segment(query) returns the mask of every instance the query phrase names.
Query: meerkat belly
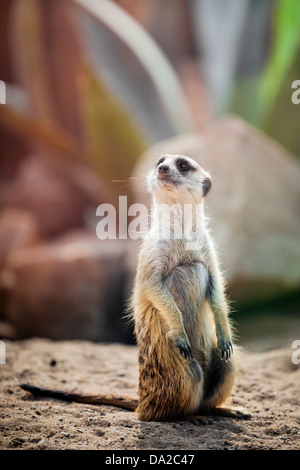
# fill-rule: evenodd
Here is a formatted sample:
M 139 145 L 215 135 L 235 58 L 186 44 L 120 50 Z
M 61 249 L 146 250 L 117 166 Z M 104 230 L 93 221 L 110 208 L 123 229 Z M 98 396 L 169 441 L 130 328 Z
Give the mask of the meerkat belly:
M 212 333 L 212 321 L 209 309 L 207 307 L 206 297 L 208 281 L 208 271 L 202 262 L 198 261 L 190 264 L 184 264 L 178 265 L 172 269 L 166 280 L 167 285 L 176 303 L 182 314 L 183 318 L 184 326 L 193 347 L 195 347 L 207 344 Z

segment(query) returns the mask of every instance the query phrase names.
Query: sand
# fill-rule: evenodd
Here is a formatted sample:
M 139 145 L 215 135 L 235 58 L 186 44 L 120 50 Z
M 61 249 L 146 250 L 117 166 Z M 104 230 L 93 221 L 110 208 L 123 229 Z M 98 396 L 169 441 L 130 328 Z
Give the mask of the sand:
M 0 449 L 39 449 L 144 450 L 238 449 L 245 450 L 255 449 L 288 450 L 300 449 L 300 364 L 293 364 L 291 357 L 293 352 L 291 348 L 276 349 L 268 352 L 252 353 L 248 352 L 244 356 L 241 370 L 230 401 L 230 405 L 243 407 L 252 413 L 252 419 L 245 421 L 228 418 L 214 417 L 212 424 L 199 426 L 180 421 L 171 423 L 139 422 L 135 414 L 118 408 L 69 403 L 51 399 L 35 399 L 18 387 L 19 383 L 31 383 L 46 387 L 93 392 L 113 392 L 136 396 L 138 377 L 136 347 L 117 344 L 95 344 L 84 341 L 63 341 L 56 342 L 44 339 L 32 339 L 20 341 L 6 341 L 6 364 L 0 364 Z

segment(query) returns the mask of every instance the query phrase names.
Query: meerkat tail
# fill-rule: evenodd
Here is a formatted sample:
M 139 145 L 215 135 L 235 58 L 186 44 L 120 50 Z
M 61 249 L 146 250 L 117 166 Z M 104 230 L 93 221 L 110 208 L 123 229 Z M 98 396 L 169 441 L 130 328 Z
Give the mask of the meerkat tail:
M 123 397 L 118 395 L 110 394 L 103 395 L 97 394 L 84 394 L 50 389 L 39 387 L 33 385 L 27 384 L 20 384 L 19 386 L 25 391 L 30 392 L 33 396 L 40 397 L 46 397 L 58 399 L 69 402 L 75 402 L 91 404 L 98 405 L 106 405 L 113 406 L 125 409 L 131 411 L 135 411 L 138 405 L 138 400 L 134 398 L 128 397 Z

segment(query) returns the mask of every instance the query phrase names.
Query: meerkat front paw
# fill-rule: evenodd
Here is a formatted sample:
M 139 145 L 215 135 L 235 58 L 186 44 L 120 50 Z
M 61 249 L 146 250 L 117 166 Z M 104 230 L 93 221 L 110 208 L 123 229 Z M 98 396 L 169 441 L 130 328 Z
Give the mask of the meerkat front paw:
M 191 348 L 191 347 L 187 338 L 178 338 L 175 340 L 175 344 L 177 348 L 178 348 L 180 353 L 185 359 L 189 359 L 189 360 L 193 359 L 193 354 Z
M 233 348 L 232 343 L 229 337 L 225 336 L 218 336 L 218 347 L 221 351 L 221 357 L 222 361 L 223 359 L 227 361 L 230 359 L 233 353 Z

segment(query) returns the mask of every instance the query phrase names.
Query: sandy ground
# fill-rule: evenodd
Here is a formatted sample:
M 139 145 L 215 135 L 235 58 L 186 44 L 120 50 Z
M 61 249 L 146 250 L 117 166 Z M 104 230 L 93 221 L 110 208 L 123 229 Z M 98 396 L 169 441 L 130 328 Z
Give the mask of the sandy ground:
M 66 403 L 49 399 L 35 399 L 18 387 L 19 383 L 29 382 L 43 386 L 92 392 L 113 392 L 136 396 L 138 376 L 136 347 L 116 344 L 94 344 L 83 341 L 54 342 L 40 339 L 6 342 L 6 364 L 0 365 L 0 449 L 103 449 L 110 450 L 157 449 L 300 449 L 300 365 L 294 365 L 291 360 L 292 348 L 286 348 L 260 353 L 247 353 L 244 357 L 242 369 L 229 404 L 244 407 L 252 413 L 252 420 L 242 421 L 226 418 L 214 418 L 212 425 L 198 426 L 184 422 L 162 423 L 143 423 L 138 421 L 134 413 L 111 407 Z

